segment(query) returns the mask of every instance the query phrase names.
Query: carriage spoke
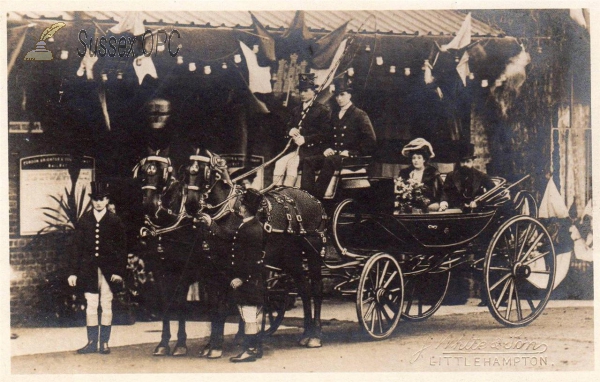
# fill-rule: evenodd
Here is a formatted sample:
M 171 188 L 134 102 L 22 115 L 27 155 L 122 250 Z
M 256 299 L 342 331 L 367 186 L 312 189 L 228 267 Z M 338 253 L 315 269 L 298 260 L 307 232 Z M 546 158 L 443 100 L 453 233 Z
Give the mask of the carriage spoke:
M 528 240 L 529 240 L 529 236 L 531 232 L 531 230 L 532 224 L 529 224 L 527 228 L 527 230 L 523 239 L 523 242 L 519 251 L 519 254 L 523 253 L 523 251 Z M 517 261 L 518 261 L 519 257 L 518 257 L 514 259 Z
M 540 233 L 529 248 L 525 254 L 520 258 L 523 259 L 527 258 L 530 254 L 536 247 L 539 242 L 539 241 L 545 236 Z M 518 261 L 520 260 L 519 258 Z
M 511 272 L 511 269 L 509 268 L 495 266 L 497 267 L 494 267 L 490 266 L 489 269 L 491 270 L 500 271 Z
M 380 277 L 379 282 L 377 285 L 378 288 L 382 286 L 381 284 L 383 284 L 385 276 L 387 272 L 388 267 L 390 262 L 388 261 L 386 261 L 383 271 L 381 273 L 381 279 Z M 386 285 L 384 288 L 388 285 L 386 283 Z M 390 279 L 391 281 L 391 278 Z M 389 281 L 388 282 L 389 284 Z
M 499 280 L 492 286 L 488 289 L 491 291 L 493 290 L 506 280 L 508 278 L 511 276 L 511 273 L 508 273 Z
M 383 289 L 387 289 L 389 285 L 393 280 L 394 278 L 398 273 L 397 271 L 394 271 L 389 277 L 388 279 L 383 286 Z M 383 279 L 382 277 L 382 281 L 383 283 Z
M 375 308 L 375 304 L 376 304 L 373 300 L 369 306 L 367 309 L 367 310 L 364 315 L 364 318 L 368 320 L 370 317 L 372 320 L 374 315 L 373 312 Z
M 499 308 L 500 304 L 503 299 L 509 285 L 512 281 L 512 279 L 509 279 L 504 285 L 504 286 L 500 294 L 500 295 L 495 304 L 496 308 Z
M 383 303 L 388 306 L 391 311 L 395 314 L 399 313 L 397 307 L 388 300 L 387 300 Z
M 382 318 L 381 309 L 377 309 L 377 316 L 379 325 L 379 329 L 380 333 L 383 333 L 383 325 Z
M 529 306 L 532 311 L 535 311 L 535 307 L 532 300 L 529 298 L 525 299 L 527 300 Z
M 382 313 L 388 323 L 392 323 L 393 321 L 391 317 L 389 315 L 385 308 L 385 305 L 387 305 L 387 303 L 384 305 L 382 305 L 381 310 Z
M 513 261 L 515 261 L 518 259 L 519 251 L 519 244 L 518 246 L 519 240 L 519 224 L 518 221 L 515 225 L 515 236 L 514 241 L 515 245 L 514 246 L 514 250 Z
M 518 290 L 519 289 L 515 286 L 514 292 L 515 292 L 516 305 L 517 311 L 517 318 L 520 322 L 523 318 L 522 309 L 521 305 L 521 301 L 519 297 Z
M 549 251 L 542 253 L 537 256 L 534 257 L 526 261 L 523 265 L 528 265 L 544 257 L 549 254 Z
M 510 280 L 513 281 L 510 286 L 510 290 L 508 296 L 508 300 L 506 312 L 505 317 L 508 321 L 510 319 L 510 315 L 512 308 L 513 298 L 514 284 L 514 280 Z

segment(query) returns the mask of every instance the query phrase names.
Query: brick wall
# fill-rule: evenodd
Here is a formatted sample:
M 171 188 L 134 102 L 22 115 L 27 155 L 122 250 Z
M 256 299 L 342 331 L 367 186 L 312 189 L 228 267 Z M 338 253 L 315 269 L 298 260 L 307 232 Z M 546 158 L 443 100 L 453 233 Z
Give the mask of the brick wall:
M 19 236 L 19 159 L 23 157 L 42 153 L 28 145 L 22 134 L 10 134 L 9 139 L 9 248 L 11 273 L 10 280 L 11 325 L 38 325 L 48 323 L 48 315 L 52 315 L 53 290 L 50 286 L 53 279 L 61 277 L 65 266 L 65 249 L 68 245 L 70 239 L 68 235 L 47 235 L 43 237 Z

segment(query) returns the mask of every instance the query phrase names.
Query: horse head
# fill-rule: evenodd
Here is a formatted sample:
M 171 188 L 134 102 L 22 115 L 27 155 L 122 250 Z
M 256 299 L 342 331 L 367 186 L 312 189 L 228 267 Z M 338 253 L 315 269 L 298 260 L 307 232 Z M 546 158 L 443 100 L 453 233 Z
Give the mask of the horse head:
M 188 165 L 185 169 L 184 181 L 186 197 L 185 208 L 188 215 L 193 216 L 203 212 L 211 214 L 221 211 L 220 207 L 224 207 L 232 198 L 235 188 L 231 182 L 228 175 L 226 161 L 218 155 L 206 150 L 206 155 L 200 155 L 200 149 L 196 149 L 194 154 L 190 156 Z
M 173 187 L 177 181 L 173 176 L 173 169 L 167 150 L 162 151 L 149 150 L 149 155 L 141 160 L 133 169 L 133 177 L 140 180 L 142 185 L 143 197 L 142 203 L 144 214 L 150 217 L 158 218 L 158 214 L 161 209 L 169 210 L 172 200 L 172 192 Z

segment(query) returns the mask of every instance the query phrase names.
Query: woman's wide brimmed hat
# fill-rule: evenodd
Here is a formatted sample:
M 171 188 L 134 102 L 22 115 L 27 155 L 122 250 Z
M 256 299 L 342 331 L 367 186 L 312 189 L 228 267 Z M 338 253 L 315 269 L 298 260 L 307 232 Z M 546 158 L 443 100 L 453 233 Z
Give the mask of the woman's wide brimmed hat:
M 402 148 L 401 154 L 405 157 L 409 157 L 411 152 L 419 150 L 425 150 L 429 151 L 429 157 L 431 158 L 435 157 L 432 146 L 429 142 L 422 138 L 416 138 L 410 142 Z

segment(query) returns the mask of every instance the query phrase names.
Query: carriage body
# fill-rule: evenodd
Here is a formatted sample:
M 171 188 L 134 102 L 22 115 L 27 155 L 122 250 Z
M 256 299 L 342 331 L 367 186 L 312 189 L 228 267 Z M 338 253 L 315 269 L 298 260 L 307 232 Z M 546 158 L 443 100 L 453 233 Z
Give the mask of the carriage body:
M 511 194 L 511 187 L 501 178 L 494 179 L 497 187 L 484 194 L 475 210 L 424 213 L 418 210 L 413 213 L 404 213 L 394 207 L 393 179 L 369 179 L 370 187 L 359 191 L 355 198 L 348 198 L 338 202 L 331 218 L 331 234 L 334 246 L 342 258 L 342 264 L 332 268 L 355 271 L 338 284 L 338 290 L 347 294 L 356 293 L 357 314 L 362 327 L 374 338 L 386 338 L 393 332 L 400 318 L 415 321 L 427 319 L 439 309 L 447 292 L 452 271 L 459 267 L 468 267 L 482 278 L 490 312 L 497 321 L 508 327 L 527 325 L 540 315 L 547 303 L 554 285 L 555 269 L 555 254 L 551 238 L 545 228 L 537 219 L 537 205 L 535 200 L 526 190 Z

